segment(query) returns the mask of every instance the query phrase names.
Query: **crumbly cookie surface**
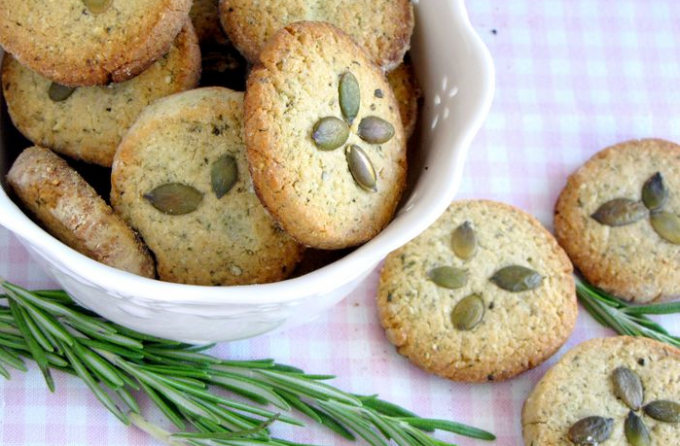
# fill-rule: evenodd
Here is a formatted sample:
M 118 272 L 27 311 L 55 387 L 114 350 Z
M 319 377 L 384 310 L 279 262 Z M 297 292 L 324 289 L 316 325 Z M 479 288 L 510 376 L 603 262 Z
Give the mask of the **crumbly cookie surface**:
M 251 173 L 259 197 L 273 216 L 286 231 L 303 244 L 322 249 L 338 249 L 363 243 L 373 237 L 389 223 L 405 185 L 406 161 L 405 138 L 395 98 L 381 72 L 346 34 L 329 24 L 301 22 L 289 26 L 279 32 L 263 51 L 260 64 L 253 69 L 248 79 L 245 107 L 245 136 Z M 311 136 L 315 125 L 323 117 L 344 118 L 339 104 L 339 84 L 341 76 L 349 72 L 358 80 L 361 102 L 358 114 L 350 127 L 349 140 L 336 150 L 319 150 Z M 346 148 L 354 144 L 362 148 L 375 167 L 377 191 L 364 190 L 355 181 L 348 167 Z M 357 132 L 362 118 L 376 115 L 394 126 L 394 136 L 383 144 L 370 144 L 360 139 Z
M 381 274 L 377 298 L 380 318 L 388 338 L 401 354 L 423 369 L 452 380 L 476 382 L 504 380 L 536 366 L 552 355 L 567 339 L 575 325 L 577 309 L 571 263 L 552 236 L 532 216 L 505 204 L 482 200 L 454 202 L 439 220 L 418 237 L 388 256 Z M 489 280 L 500 269 L 512 265 L 528 267 L 539 273 L 543 279 L 538 288 L 520 292 L 504 291 Z M 456 329 L 451 320 L 452 311 L 463 299 L 473 294 L 480 295 L 485 305 L 484 316 L 478 325 L 468 331 Z M 462 260 L 452 250 L 452 232 L 468 221 L 479 239 L 476 254 L 468 260 Z M 448 289 L 434 283 L 429 276 L 432 269 L 448 265 L 465 270 L 468 282 L 459 289 Z
M 417 123 L 419 107 L 419 102 L 422 96 L 422 93 L 410 61 L 406 61 L 395 69 L 387 74 L 387 78 L 397 100 L 404 129 L 407 139 L 413 135 Z
M 15 56 L 19 62 L 46 77 L 61 84 L 73 86 L 103 85 L 112 82 L 121 82 L 136 76 L 167 52 L 185 22 L 191 6 L 191 0 L 143 0 L 131 1 L 113 0 L 110 7 L 103 12 L 95 14 L 80 0 L 64 0 L 47 2 L 40 0 L 0 0 L 0 45 Z
M 8 182 L 21 201 L 36 217 L 46 230 L 70 247 L 91 258 L 107 265 L 142 276 L 153 278 L 155 274 L 153 259 L 131 228 L 127 226 L 82 178 L 82 177 L 63 160 L 48 149 L 37 147 L 32 147 L 25 150 L 20 154 L 7 175 Z
M 104 166 L 110 167 L 116 150 L 123 136 L 146 106 L 159 98 L 196 87 L 201 70 L 200 52 L 193 28 L 187 20 L 184 28 L 167 54 L 138 76 L 128 81 L 107 86 L 78 87 L 65 100 L 55 101 L 51 99 L 49 93 L 52 82 L 21 64 L 9 54 L 3 59 L 2 78 L 3 93 L 7 101 L 9 113 L 16 127 L 29 139 L 38 145 L 49 148 L 63 155 Z
M 321 0 L 317 1 L 297 0 L 276 1 L 270 0 L 255 2 L 248 0 L 220 0 L 221 20 L 224 28 L 231 40 L 251 63 L 257 63 L 259 55 L 267 41 L 281 28 L 298 21 L 314 21 L 331 23 L 346 32 L 369 53 L 373 61 L 386 70 L 391 70 L 399 65 L 409 47 L 414 24 L 413 6 L 409 0 Z
M 624 446 L 628 444 L 624 431 L 624 423 L 630 410 L 614 393 L 611 375 L 617 367 L 627 367 L 640 377 L 644 391 L 643 405 L 658 400 L 668 400 L 680 402 L 680 350 L 653 340 L 620 336 L 587 341 L 572 349 L 554 366 L 548 371 L 531 393 L 524 405 L 522 419 L 524 442 L 525 446 L 574 446 L 568 437 L 568 431 L 573 424 L 586 417 L 597 416 L 614 419 L 614 424 L 611 437 L 599 446 Z M 680 425 L 656 421 L 643 413 L 639 413 L 650 432 L 653 445 L 675 445 L 680 437 Z
M 591 283 L 615 295 L 630 301 L 641 303 L 671 299 L 680 296 L 680 245 L 674 245 L 663 239 L 653 230 L 648 216 L 627 226 L 613 227 L 601 224 L 591 217 L 601 206 L 610 200 L 620 198 L 640 200 L 644 183 L 657 172 L 661 172 L 670 194 L 664 210 L 680 216 L 680 146 L 670 142 L 656 139 L 645 139 L 625 142 L 606 149 L 593 156 L 587 163 L 571 175 L 557 202 L 554 221 L 556 236 L 576 266 Z
M 271 282 L 281 280 L 291 273 L 301 256 L 301 247 L 278 228 L 259 202 L 254 192 L 248 171 L 243 140 L 243 93 L 215 87 L 194 90 L 163 98 L 147 108 L 123 140 L 113 162 L 111 202 L 118 213 L 142 234 L 156 258 L 159 277 L 165 281 L 206 285 L 232 285 Z M 160 186 L 177 183 L 192 187 L 202 196 L 196 209 L 183 215 L 169 215 L 156 208 L 146 196 Z M 213 185 L 213 166 L 224 156 L 231 156 L 237 166 L 237 180 L 224 196 L 218 198 Z M 179 197 L 182 204 L 187 197 Z

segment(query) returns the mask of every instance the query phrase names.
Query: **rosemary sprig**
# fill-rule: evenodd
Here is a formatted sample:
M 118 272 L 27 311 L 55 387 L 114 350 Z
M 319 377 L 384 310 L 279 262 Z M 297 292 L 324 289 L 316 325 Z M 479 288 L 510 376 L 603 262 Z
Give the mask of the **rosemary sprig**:
M 132 424 L 172 446 L 301 446 L 297 443 L 272 437 L 269 430 L 270 424 L 279 422 L 300 426 L 305 424 L 290 414 L 291 408 L 348 439 L 362 438 L 373 446 L 388 446 L 391 440 L 399 446 L 446 446 L 450 444 L 431 436 L 432 431 L 439 430 L 484 440 L 493 440 L 496 436 L 485 431 L 450 421 L 422 418 L 400 407 L 372 396 L 352 395 L 324 382 L 334 376 L 308 374 L 297 368 L 276 363 L 272 360 L 238 361 L 221 360 L 201 352 L 212 346 L 194 346 L 138 333 L 105 320 L 75 304 L 65 292 L 57 290 L 30 291 L 0 279 L 0 289 L 6 291 L 0 297 L 7 305 L 0 304 L 0 374 L 10 379 L 8 367 L 26 371 L 23 358 L 34 360 L 38 365 L 50 390 L 55 391 L 51 370 L 60 370 L 80 377 L 104 406 L 125 424 Z M 149 423 L 142 416 L 133 390 L 143 392 L 180 431 L 171 433 Z M 243 398 L 234 399 L 212 392 L 210 388 L 218 388 Z M 242 402 L 244 398 L 257 405 Z
M 613 330 L 622 335 L 645 337 L 669 344 L 676 347 L 680 347 L 680 337 L 672 335 L 658 323 L 647 317 L 647 315 L 659 315 L 680 313 L 680 302 L 645 305 L 632 305 L 617 298 L 608 293 L 593 286 L 581 279 L 577 278 L 576 283 L 576 289 L 579 300 L 583 306 L 598 323 Z

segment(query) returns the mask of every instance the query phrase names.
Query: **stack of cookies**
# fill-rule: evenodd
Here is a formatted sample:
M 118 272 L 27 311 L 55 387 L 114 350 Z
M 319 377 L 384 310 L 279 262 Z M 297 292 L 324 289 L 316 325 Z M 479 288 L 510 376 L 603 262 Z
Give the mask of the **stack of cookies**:
M 35 146 L 21 153 L 8 174 L 8 183 L 26 209 L 55 237 L 91 258 L 128 272 L 171 282 L 205 285 L 238 285 L 281 281 L 294 273 L 303 258 L 306 272 L 338 257 L 327 250 L 342 253 L 375 237 L 392 219 L 406 182 L 406 142 L 415 129 L 420 92 L 407 56 L 414 24 L 411 1 L 329 1 L 320 3 L 228 0 L 143 0 L 135 3 L 116 0 L 68 0 L 52 2 L 0 0 L 0 43 L 6 52 L 2 66 L 2 88 L 14 126 Z M 110 170 L 110 202 L 100 197 L 78 172 L 94 164 Z

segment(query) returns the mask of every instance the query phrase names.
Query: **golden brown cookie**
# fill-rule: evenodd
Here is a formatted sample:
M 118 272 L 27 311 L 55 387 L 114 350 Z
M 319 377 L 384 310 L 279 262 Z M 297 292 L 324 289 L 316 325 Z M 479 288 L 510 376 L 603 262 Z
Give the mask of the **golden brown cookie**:
M 407 139 L 411 137 L 415 129 L 418 117 L 419 103 L 422 93 L 410 61 L 406 61 L 398 67 L 387 74 L 387 78 L 399 105 L 400 113 Z
M 555 213 L 555 230 L 557 238 L 577 267 L 592 284 L 626 300 L 641 303 L 677 298 L 680 294 L 680 198 L 680 145 L 657 139 L 645 139 L 625 142 L 601 151 L 571 175 L 557 202 Z M 667 198 L 663 206 L 652 211 L 643 202 L 643 190 L 649 180 L 649 188 L 662 186 L 667 192 Z M 662 177 L 655 177 L 658 172 Z
M 245 136 L 251 174 L 258 196 L 282 228 L 302 244 L 322 249 L 338 249 L 363 243 L 378 234 L 391 220 L 405 183 L 406 163 L 405 139 L 396 101 L 382 72 L 346 34 L 329 24 L 304 22 L 288 26 L 276 35 L 262 52 L 261 63 L 249 75 L 245 106 Z M 342 83 L 345 102 L 340 99 Z
M 10 115 L 16 127 L 29 139 L 38 145 L 50 148 L 63 155 L 108 167 L 110 167 L 116 150 L 123 136 L 144 108 L 155 100 L 168 95 L 193 88 L 197 85 L 200 74 L 200 51 L 192 26 L 187 20 L 186 25 L 167 54 L 138 76 L 128 81 L 107 86 L 98 86 L 61 89 L 49 80 L 23 66 L 9 54 L 3 59 L 2 84 Z
M 531 216 L 506 204 L 478 200 L 454 202 L 439 220 L 418 237 L 388 256 L 381 274 L 377 300 L 381 322 L 389 339 L 400 353 L 427 371 L 455 381 L 481 382 L 505 380 L 540 364 L 556 352 L 567 339 L 574 327 L 577 314 L 576 295 L 571 263 L 553 237 Z
M 147 108 L 122 141 L 113 162 L 111 202 L 118 213 L 143 236 L 156 258 L 159 277 L 166 281 L 205 285 L 230 285 L 260 283 L 282 280 L 290 274 L 301 257 L 301 247 L 278 228 L 257 199 L 248 172 L 243 136 L 243 93 L 215 87 L 198 89 L 163 98 Z
M 531 393 L 524 406 L 522 418 L 524 442 L 525 446 L 574 446 L 584 435 L 600 433 L 594 440 L 601 446 L 633 446 L 637 444 L 666 445 L 676 445 L 680 436 L 680 373 L 680 350 L 662 343 L 644 338 L 620 337 L 611 337 L 587 341 L 574 348 L 561 358 L 546 374 Z M 659 408 L 665 404 L 658 401 L 670 401 L 676 405 L 676 422 L 659 421 Z M 649 443 L 634 443 L 627 439 L 626 432 L 640 432 L 647 430 Z
M 62 159 L 48 149 L 37 147 L 32 147 L 23 151 L 14 163 L 7 176 L 8 183 L 24 205 L 32 212 L 45 229 L 68 246 L 93 259 L 113 267 L 139 275 L 152 278 L 155 276 L 154 263 L 146 248 L 131 229 L 120 219 L 96 192 Z
M 0 0 L 0 44 L 20 62 L 49 79 L 64 85 L 75 86 L 103 85 L 112 82 L 122 82 L 139 74 L 167 52 L 186 21 L 191 5 L 191 0 L 140 0 L 134 1 L 111 0 L 106 2 L 94 0 L 64 0 L 47 2 L 40 0 Z
M 409 0 L 324 0 L 312 2 L 304 0 L 290 0 L 282 1 L 266 0 L 255 2 L 248 0 L 220 0 L 220 12 L 222 24 L 230 39 L 251 63 L 257 63 L 259 55 L 268 40 L 281 28 L 298 21 L 312 21 L 325 22 L 335 25 L 350 35 L 361 46 L 366 49 L 372 60 L 385 70 L 394 69 L 402 62 L 404 55 L 410 46 L 410 40 L 414 24 L 413 6 Z

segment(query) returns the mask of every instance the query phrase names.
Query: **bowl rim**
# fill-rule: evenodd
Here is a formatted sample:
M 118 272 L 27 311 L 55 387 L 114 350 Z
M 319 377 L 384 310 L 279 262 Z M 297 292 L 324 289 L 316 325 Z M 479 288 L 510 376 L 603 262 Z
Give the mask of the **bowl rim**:
M 416 237 L 428 227 L 446 210 L 459 188 L 463 176 L 464 162 L 473 139 L 479 130 L 490 109 L 495 89 L 495 68 L 489 51 L 471 23 L 463 0 L 448 0 L 452 14 L 451 21 L 468 37 L 473 53 L 479 57 L 481 77 L 481 96 L 468 116 L 469 124 L 457 141 L 460 148 L 451 159 L 452 180 L 446 186 L 436 201 L 425 206 L 427 211 L 418 215 L 411 225 L 403 225 L 397 236 L 383 237 L 389 227 L 375 238 L 344 257 L 324 267 L 302 276 L 274 283 L 217 287 L 172 283 L 138 276 L 98 262 L 74 250 L 55 238 L 31 220 L 8 196 L 4 188 L 0 187 L 0 224 L 41 251 L 48 259 L 57 259 L 55 267 L 71 269 L 69 276 L 83 277 L 105 290 L 111 295 L 161 304 L 220 305 L 283 304 L 297 300 L 302 297 L 326 294 L 351 281 L 373 268 L 389 253 Z M 329 281 L 329 277 L 336 277 L 343 282 L 334 284 Z M 257 301 L 253 300 L 253 292 L 258 292 Z M 416 5 L 425 0 L 413 1 Z

